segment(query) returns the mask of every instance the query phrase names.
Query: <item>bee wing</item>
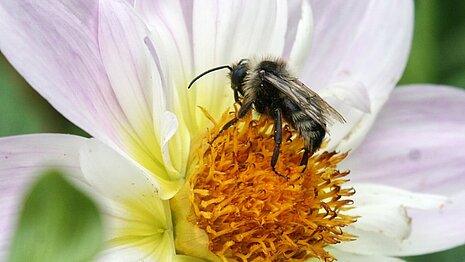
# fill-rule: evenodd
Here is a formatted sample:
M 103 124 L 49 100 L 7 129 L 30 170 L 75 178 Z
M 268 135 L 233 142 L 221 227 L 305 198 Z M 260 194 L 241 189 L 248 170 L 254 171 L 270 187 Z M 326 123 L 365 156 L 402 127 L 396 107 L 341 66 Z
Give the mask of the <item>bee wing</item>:
M 343 123 L 344 123 L 345 119 L 332 107 L 317 94 L 300 81 L 294 78 L 290 79 L 282 78 L 268 72 L 261 72 L 264 81 L 268 82 L 291 99 L 297 106 L 307 114 L 312 117 L 314 121 L 315 121 L 323 127 L 325 127 L 327 122 L 331 124 L 333 119 Z

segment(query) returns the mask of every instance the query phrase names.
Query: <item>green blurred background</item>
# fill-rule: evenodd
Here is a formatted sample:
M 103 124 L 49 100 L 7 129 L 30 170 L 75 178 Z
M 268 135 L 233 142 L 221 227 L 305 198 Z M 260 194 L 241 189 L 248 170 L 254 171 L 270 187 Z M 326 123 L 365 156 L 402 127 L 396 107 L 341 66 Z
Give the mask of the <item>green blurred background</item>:
M 443 1 L 437 0 L 416 0 L 415 32 L 412 50 L 408 65 L 400 84 L 419 83 L 430 83 L 450 85 L 465 89 L 465 0 L 455 0 Z M 84 132 L 75 126 L 60 115 L 23 80 L 8 63 L 0 52 L 0 113 L 0 136 L 33 133 L 69 133 L 89 136 Z M 410 261 L 465 261 L 465 245 L 458 248 L 445 252 L 411 258 L 406 258 Z

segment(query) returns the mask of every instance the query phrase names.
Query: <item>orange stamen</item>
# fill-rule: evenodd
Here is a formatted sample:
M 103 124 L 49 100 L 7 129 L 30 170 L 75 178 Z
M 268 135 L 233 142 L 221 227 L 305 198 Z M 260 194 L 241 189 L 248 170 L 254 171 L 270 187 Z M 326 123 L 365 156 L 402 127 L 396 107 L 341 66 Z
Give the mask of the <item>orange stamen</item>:
M 355 239 L 352 235 L 345 233 L 342 228 L 354 222 L 356 217 L 344 215 L 343 212 L 351 208 L 352 200 L 347 199 L 356 192 L 351 188 L 346 188 L 342 185 L 349 180 L 344 177 L 350 172 L 336 170 L 336 165 L 346 157 L 348 153 L 324 152 L 311 156 L 304 172 L 302 166 L 298 166 L 302 156 L 303 140 L 288 126 L 283 127 L 283 141 L 276 169 L 288 179 L 278 176 L 272 171 L 270 163 L 274 147 L 273 122 L 263 115 L 256 119 L 250 114 L 235 125 L 221 133 L 211 145 L 207 143 L 198 152 L 199 163 L 197 169 L 190 178 L 190 199 L 193 211 L 188 219 L 205 231 L 209 238 L 209 250 L 225 261 L 231 260 L 240 261 L 301 261 L 313 257 L 328 261 L 336 259 L 325 250 L 326 246 Z M 209 134 L 208 143 L 231 117 L 226 113 L 222 119 Z

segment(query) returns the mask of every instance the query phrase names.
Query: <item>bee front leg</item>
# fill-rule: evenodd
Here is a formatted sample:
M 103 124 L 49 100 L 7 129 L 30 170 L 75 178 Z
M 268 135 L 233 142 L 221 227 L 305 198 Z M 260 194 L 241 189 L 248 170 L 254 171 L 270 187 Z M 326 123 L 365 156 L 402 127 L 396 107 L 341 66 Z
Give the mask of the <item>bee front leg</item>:
M 286 176 L 285 176 L 276 171 L 275 166 L 279 157 L 280 150 L 280 146 L 282 142 L 282 112 L 280 108 L 276 108 L 274 112 L 274 135 L 275 145 L 271 161 L 271 166 L 274 173 L 278 175 L 287 179 L 290 177 Z
M 237 116 L 225 124 L 220 130 L 210 143 L 211 144 L 217 139 L 222 132 L 235 124 L 241 118 L 242 118 L 247 115 L 248 111 L 252 108 L 252 106 L 255 101 L 256 100 L 251 100 L 243 105 L 239 110 Z
M 242 106 L 242 103 L 240 99 L 239 98 L 239 93 L 236 87 L 234 90 L 234 98 L 235 102 L 241 106 Z

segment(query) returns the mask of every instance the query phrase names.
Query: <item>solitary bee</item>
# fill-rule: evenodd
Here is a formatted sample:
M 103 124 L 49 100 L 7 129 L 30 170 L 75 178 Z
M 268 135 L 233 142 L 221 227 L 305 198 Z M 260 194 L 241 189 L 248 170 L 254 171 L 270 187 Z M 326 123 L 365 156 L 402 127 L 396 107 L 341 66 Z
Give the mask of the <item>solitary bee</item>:
M 267 115 L 274 120 L 274 135 L 275 145 L 271 161 L 272 170 L 281 177 L 275 168 L 279 155 L 282 138 L 282 123 L 283 119 L 292 127 L 297 130 L 304 141 L 304 151 L 300 165 L 306 165 L 309 157 L 320 147 L 327 130 L 327 124 L 334 119 L 342 123 L 346 122 L 343 117 L 317 94 L 311 90 L 298 79 L 290 74 L 286 62 L 277 58 L 268 58 L 270 59 L 258 60 L 242 59 L 236 64 L 220 66 L 208 70 L 194 78 L 188 86 L 189 89 L 196 80 L 213 71 L 224 69 L 229 69 L 229 76 L 234 94 L 235 101 L 241 106 L 236 117 L 225 124 L 213 140 L 217 138 L 220 133 L 233 125 L 241 118 L 245 116 L 253 106 L 258 113 Z

